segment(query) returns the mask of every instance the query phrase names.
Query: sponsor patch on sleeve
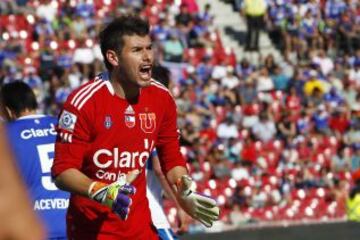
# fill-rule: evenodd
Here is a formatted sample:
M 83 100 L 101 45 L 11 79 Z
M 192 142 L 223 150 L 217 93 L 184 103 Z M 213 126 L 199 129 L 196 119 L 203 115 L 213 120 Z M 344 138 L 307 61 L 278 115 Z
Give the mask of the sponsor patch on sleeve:
M 68 111 L 64 110 L 61 115 L 59 121 L 59 128 L 65 130 L 72 132 L 74 131 L 76 122 L 77 120 L 77 116 L 74 114 Z

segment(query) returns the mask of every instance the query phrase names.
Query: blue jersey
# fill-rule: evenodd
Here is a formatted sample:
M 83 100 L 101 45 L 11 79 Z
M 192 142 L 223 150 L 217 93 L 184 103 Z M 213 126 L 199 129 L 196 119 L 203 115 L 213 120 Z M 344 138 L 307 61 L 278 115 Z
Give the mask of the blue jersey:
M 17 162 L 18 167 L 29 192 L 29 194 L 33 202 L 34 209 L 42 220 L 46 228 L 49 239 L 54 238 L 66 238 L 66 233 L 65 218 L 68 205 L 69 193 L 58 190 L 52 180 L 51 175 L 51 167 L 53 163 L 54 155 L 54 146 L 56 135 L 55 127 L 57 123 L 56 118 L 42 115 L 31 115 L 16 120 L 7 124 L 7 130 L 10 143 Z
M 148 198 L 152 221 L 154 226 L 158 229 L 170 229 L 170 225 L 167 219 L 166 215 L 163 210 L 162 195 L 163 190 L 161 184 L 156 175 L 153 169 L 153 157 L 158 156 L 155 149 L 151 154 L 150 158 L 147 161 L 146 171 L 147 191 L 147 198 Z M 168 239 L 166 238 L 159 238 L 162 239 Z

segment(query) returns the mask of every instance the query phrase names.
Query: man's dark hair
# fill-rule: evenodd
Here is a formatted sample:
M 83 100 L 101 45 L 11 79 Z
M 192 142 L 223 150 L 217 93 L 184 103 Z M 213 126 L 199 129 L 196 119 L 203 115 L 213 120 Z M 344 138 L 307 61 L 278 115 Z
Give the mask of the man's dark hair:
M 155 65 L 152 70 L 152 77 L 156 80 L 161 83 L 166 87 L 168 88 L 169 87 L 170 77 L 170 73 L 169 69 L 163 66 L 159 65 Z
M 30 110 L 36 110 L 38 106 L 35 94 L 32 90 L 26 83 L 19 81 L 14 81 L 14 82 L 6 84 L 1 87 L 0 95 L 1 99 L 1 104 L 5 107 L 9 108 L 12 111 L 18 116 L 27 109 Z
M 99 36 L 100 42 L 100 46 L 102 54 L 104 58 L 104 62 L 107 69 L 110 70 L 112 69 L 112 65 L 111 65 L 106 58 L 106 52 L 109 50 L 113 50 L 118 53 L 121 53 L 124 43 L 123 36 L 127 35 L 128 36 L 138 35 L 141 36 L 145 36 L 149 34 L 150 29 L 149 22 L 135 15 L 125 15 L 127 16 L 122 16 L 115 19 L 110 23 L 101 31 Z

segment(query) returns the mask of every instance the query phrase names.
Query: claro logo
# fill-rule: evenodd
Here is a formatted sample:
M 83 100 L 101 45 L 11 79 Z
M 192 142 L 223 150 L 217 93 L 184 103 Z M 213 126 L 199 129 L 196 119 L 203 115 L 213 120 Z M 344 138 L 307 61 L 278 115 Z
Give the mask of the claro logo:
M 119 148 L 115 147 L 111 150 L 107 149 L 101 149 L 97 150 L 93 156 L 93 161 L 95 165 L 99 168 L 96 173 L 96 178 L 107 180 L 116 181 L 121 173 L 120 168 L 141 168 L 145 166 L 146 162 L 149 157 L 154 145 L 152 140 L 150 147 L 148 139 L 144 139 L 144 143 L 145 151 L 137 151 L 133 152 L 127 151 L 119 151 Z M 114 174 L 114 170 L 119 172 L 115 173 Z
M 36 129 L 32 128 L 23 130 L 20 134 L 21 138 L 25 140 L 27 140 L 33 138 L 46 137 L 52 135 L 56 136 L 55 135 L 57 134 L 55 129 L 55 125 L 54 124 L 50 124 L 50 128 L 38 129 Z
M 142 168 L 145 164 L 146 160 L 148 159 L 150 155 L 149 151 L 137 152 L 127 152 L 129 151 L 119 152 L 119 148 L 115 148 L 111 151 L 107 149 L 100 149 L 96 151 L 93 157 L 94 164 L 98 167 L 104 169 L 109 168 L 110 166 L 114 168 L 124 168 L 122 167 L 131 168 L 135 168 L 136 164 L 137 161 Z M 112 158 L 106 158 L 106 160 L 100 160 L 101 156 L 106 156 Z

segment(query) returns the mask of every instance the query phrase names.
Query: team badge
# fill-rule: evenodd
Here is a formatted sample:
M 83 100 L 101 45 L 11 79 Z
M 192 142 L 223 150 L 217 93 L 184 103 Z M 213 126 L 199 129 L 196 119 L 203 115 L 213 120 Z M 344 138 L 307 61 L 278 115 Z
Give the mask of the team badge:
M 61 115 L 59 119 L 59 128 L 72 132 L 74 131 L 75 125 L 77 120 L 77 116 L 74 114 L 68 111 L 64 110 Z
M 156 117 L 155 113 L 140 113 L 139 116 L 141 128 L 145 133 L 153 133 L 156 128 Z
M 106 129 L 110 129 L 113 123 L 112 122 L 111 116 L 107 115 L 106 117 L 105 115 L 104 125 Z
M 125 115 L 125 120 L 124 118 L 125 125 L 129 128 L 133 128 L 135 126 L 136 120 L 135 116 L 135 112 L 130 104 L 126 109 L 124 113 Z

